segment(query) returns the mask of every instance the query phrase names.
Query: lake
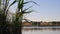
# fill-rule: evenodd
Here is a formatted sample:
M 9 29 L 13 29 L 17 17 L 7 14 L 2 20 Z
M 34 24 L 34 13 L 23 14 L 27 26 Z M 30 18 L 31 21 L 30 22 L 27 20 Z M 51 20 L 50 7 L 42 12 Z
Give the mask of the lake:
M 23 27 L 22 32 L 22 34 L 60 34 L 60 26 L 55 26 L 57 27 Z

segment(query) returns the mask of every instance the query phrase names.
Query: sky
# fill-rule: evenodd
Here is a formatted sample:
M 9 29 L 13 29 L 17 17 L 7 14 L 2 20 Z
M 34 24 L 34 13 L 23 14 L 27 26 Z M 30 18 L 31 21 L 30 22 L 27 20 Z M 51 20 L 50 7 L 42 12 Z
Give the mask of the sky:
M 30 20 L 35 21 L 60 21 L 60 0 L 25 0 L 25 2 L 28 1 L 33 1 L 40 5 L 40 6 L 37 5 L 33 3 L 28 3 L 30 4 L 25 5 L 24 9 L 30 6 L 34 6 L 29 9 L 30 10 L 36 11 L 29 14 L 26 14 L 24 17 Z M 15 9 L 17 5 L 17 2 L 15 5 L 10 8 L 14 8 L 9 10 L 11 10 L 11 12 L 13 12 L 17 9 Z M 11 4 L 13 1 L 14 0 L 11 0 Z

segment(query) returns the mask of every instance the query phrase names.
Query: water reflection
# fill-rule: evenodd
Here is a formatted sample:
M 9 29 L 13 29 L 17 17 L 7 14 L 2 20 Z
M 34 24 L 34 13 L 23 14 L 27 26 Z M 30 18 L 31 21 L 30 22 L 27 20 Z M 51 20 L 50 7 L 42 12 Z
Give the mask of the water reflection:
M 60 28 L 22 28 L 22 34 L 60 34 Z
M 60 31 L 60 28 L 24 28 L 21 30 L 28 31 L 32 30 L 30 31 L 35 30 L 41 30 L 39 31 L 45 30 L 49 30 L 53 31 L 51 30 L 56 31 L 54 30 Z

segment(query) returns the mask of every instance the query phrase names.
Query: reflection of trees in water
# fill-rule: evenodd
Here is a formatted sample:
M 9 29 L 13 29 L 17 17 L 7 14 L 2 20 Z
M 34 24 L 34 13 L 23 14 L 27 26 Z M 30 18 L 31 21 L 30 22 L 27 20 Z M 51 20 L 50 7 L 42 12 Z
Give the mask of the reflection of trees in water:
M 55 30 L 60 31 L 60 28 L 52 28 L 52 30 L 57 31 Z
M 41 31 L 48 31 L 46 30 L 53 31 L 60 31 L 60 28 L 24 28 L 21 30 L 27 31 L 31 31 L 35 30 L 38 31 L 36 30 Z

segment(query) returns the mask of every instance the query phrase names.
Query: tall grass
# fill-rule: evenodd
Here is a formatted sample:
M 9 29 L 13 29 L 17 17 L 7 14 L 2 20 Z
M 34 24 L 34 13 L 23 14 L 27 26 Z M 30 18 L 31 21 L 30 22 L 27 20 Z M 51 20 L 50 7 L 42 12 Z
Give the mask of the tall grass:
M 7 21 L 6 17 L 7 19 L 8 10 L 9 9 L 7 9 L 9 4 L 9 0 L 0 0 L 0 34 L 4 34 L 8 32 L 7 27 L 7 22 L 6 19 Z
M 22 34 L 22 19 L 23 19 L 23 15 L 27 13 L 31 13 L 32 11 L 27 11 L 28 9 L 31 8 L 32 6 L 29 7 L 29 8 L 27 8 L 27 9 L 23 10 L 25 4 L 26 4 L 31 2 L 38 5 L 37 3 L 35 3 L 34 1 L 28 1 L 28 2 L 24 2 L 24 0 L 15 0 L 9 5 L 9 0 L 0 0 L 0 13 L 2 15 L 2 21 L 3 21 L 2 24 L 4 24 L 2 26 L 0 26 L 1 27 L 1 31 L 2 33 L 1 34 L 5 34 L 6 33 L 6 34 Z M 7 18 L 8 12 L 10 7 L 15 4 L 17 1 L 18 5 L 17 5 L 17 10 L 15 15 L 15 18 L 13 22 L 14 23 L 13 25 L 10 24 L 10 26 L 6 25 L 7 22 L 6 21 L 7 20 L 6 18 Z M 9 28 L 7 29 L 7 28 Z M 5 30 L 7 30 L 5 31 Z M 9 23 L 9 22 L 8 22 Z M 4 26 L 3 26 L 4 25 Z

